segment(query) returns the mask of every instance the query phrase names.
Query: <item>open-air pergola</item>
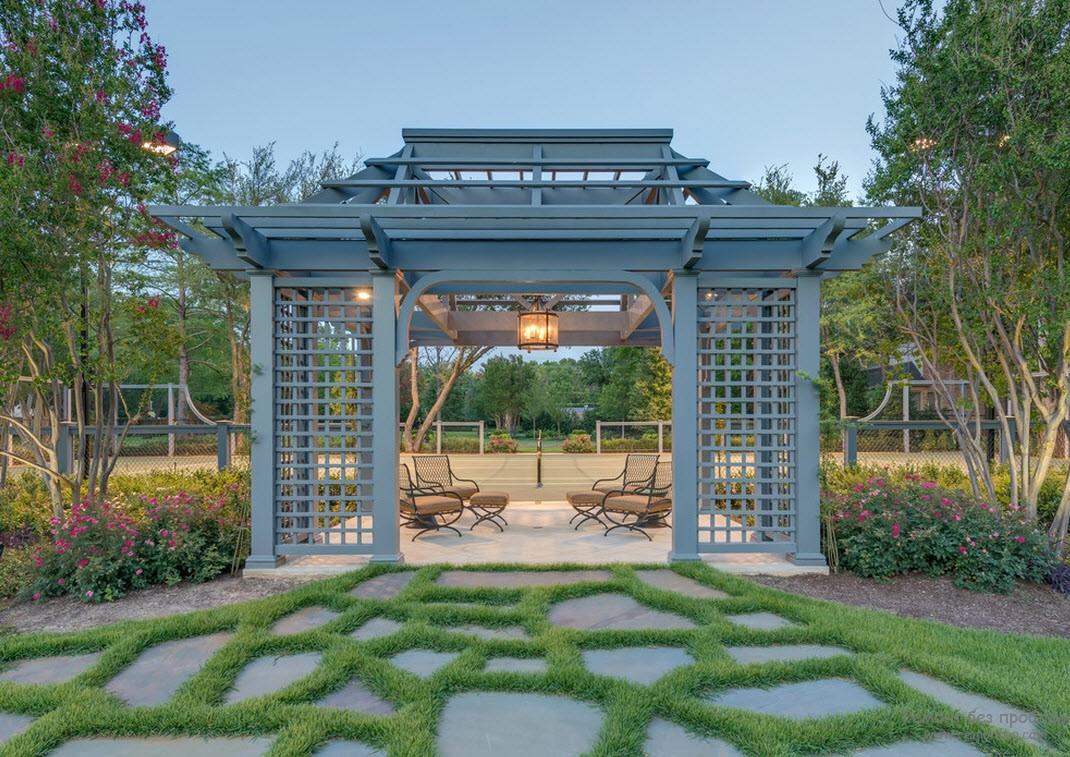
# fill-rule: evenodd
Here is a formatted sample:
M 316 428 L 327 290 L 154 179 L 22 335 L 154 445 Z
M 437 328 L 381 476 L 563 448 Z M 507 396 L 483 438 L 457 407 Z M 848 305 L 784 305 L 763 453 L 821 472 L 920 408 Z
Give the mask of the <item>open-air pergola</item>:
M 790 554 L 800 564 L 820 564 L 818 488 L 818 401 L 810 377 L 818 375 L 820 281 L 826 276 L 856 268 L 891 245 L 890 235 L 920 215 L 916 208 L 777 206 L 671 147 L 672 130 L 484 130 L 408 129 L 398 153 L 365 161 L 366 168 L 299 203 L 265 207 L 153 207 L 152 214 L 183 235 L 182 245 L 214 268 L 249 276 L 252 325 L 252 552 L 248 567 L 273 567 L 290 554 L 367 554 L 377 561 L 399 561 L 397 367 L 413 344 L 515 345 L 516 313 L 500 309 L 503 302 L 529 307 L 535 297 L 551 310 L 591 295 L 620 305 L 614 309 L 566 309 L 559 313 L 560 345 L 658 345 L 673 368 L 673 560 L 697 559 L 705 551 L 770 551 Z M 476 294 L 501 298 L 496 307 L 471 297 Z

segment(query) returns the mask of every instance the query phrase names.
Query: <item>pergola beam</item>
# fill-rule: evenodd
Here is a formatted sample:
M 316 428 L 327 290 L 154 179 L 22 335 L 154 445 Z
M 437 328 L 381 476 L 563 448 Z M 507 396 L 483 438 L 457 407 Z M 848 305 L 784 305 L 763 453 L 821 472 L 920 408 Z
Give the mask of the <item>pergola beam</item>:
M 819 268 L 832 254 L 834 245 L 844 230 L 846 219 L 841 215 L 837 214 L 830 218 L 806 237 L 802 242 L 801 257 L 801 266 L 810 269 Z
M 259 232 L 242 219 L 232 214 L 224 214 L 220 220 L 223 228 L 230 238 L 234 253 L 239 260 L 260 269 L 269 267 L 271 260 L 271 255 L 267 239 Z

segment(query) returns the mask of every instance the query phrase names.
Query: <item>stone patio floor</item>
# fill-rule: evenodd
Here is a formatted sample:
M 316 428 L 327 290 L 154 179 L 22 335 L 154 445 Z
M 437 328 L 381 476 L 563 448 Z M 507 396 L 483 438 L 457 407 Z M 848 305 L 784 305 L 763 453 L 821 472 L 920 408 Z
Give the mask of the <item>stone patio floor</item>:
M 507 691 L 458 691 L 449 693 L 438 720 L 437 751 L 446 757 L 559 757 L 583 754 L 592 748 L 608 723 L 599 705 L 561 694 Z M 575 634 L 573 652 L 588 672 L 642 687 L 655 687 L 667 676 L 682 675 L 705 660 L 688 639 L 702 630 L 688 617 L 649 606 L 617 590 L 596 592 L 552 602 L 545 618 L 549 625 Z M 827 674 L 768 685 L 739 685 L 695 691 L 694 707 L 721 708 L 741 719 L 753 714 L 801 722 L 877 712 L 892 705 L 857 681 Z M 128 706 L 164 706 L 242 633 L 238 631 L 159 641 L 146 647 L 112 679 L 98 684 Z M 856 656 L 856 652 L 843 646 L 777 642 L 805 625 L 767 611 L 723 615 L 725 623 L 740 630 L 749 641 L 720 647 L 715 653 L 737 666 L 792 665 L 823 658 Z M 104 723 L 100 737 L 79 735 L 58 746 L 53 755 L 144 755 L 154 757 L 198 755 L 260 755 L 273 748 L 273 737 L 134 736 L 108 733 Z M 530 630 L 516 624 L 487 622 L 487 605 L 471 601 L 452 604 L 440 598 L 437 604 L 453 613 L 479 613 L 481 621 L 449 624 L 445 630 L 502 646 L 502 652 L 489 655 L 482 670 L 485 675 L 551 676 L 556 662 L 544 658 Z M 324 670 L 326 654 L 314 650 L 273 654 L 269 643 L 259 655 L 242 662 L 219 706 L 223 708 L 295 692 Z M 897 671 L 905 685 L 960 713 L 977 716 L 1031 745 L 1044 745 L 1044 739 L 1028 712 L 912 671 Z M 350 623 L 345 612 L 316 604 L 274 619 L 267 632 L 269 638 L 332 633 L 354 645 L 376 644 L 409 628 L 406 621 L 377 616 Z M 540 588 L 604 583 L 614 576 L 606 570 L 538 572 L 447 571 L 438 576 L 435 589 L 455 591 L 536 591 Z M 90 675 L 107 650 L 21 659 L 0 664 L 0 683 L 21 691 L 73 682 Z M 332 712 L 378 718 L 392 718 L 405 703 L 393 700 L 374 674 L 358 667 L 349 679 L 310 703 L 329 717 Z M 742 755 L 729 738 L 693 732 L 686 725 L 655 716 L 647 727 L 644 751 L 651 756 Z M 461 651 L 441 651 L 417 645 L 379 659 L 417 681 L 428 682 L 463 663 Z M 731 601 L 731 595 L 667 570 L 635 571 L 635 579 L 651 589 L 701 602 Z M 907 739 L 886 746 L 854 751 L 858 755 L 984 754 L 974 746 L 944 733 L 927 739 Z M 383 603 L 404 595 L 415 573 L 390 573 L 361 582 L 347 594 L 356 601 Z M 599 633 L 671 633 L 680 643 L 645 643 L 598 649 Z M 0 747 L 33 729 L 37 718 L 24 712 L 0 712 Z M 376 745 L 336 738 L 321 742 L 315 755 L 385 755 Z

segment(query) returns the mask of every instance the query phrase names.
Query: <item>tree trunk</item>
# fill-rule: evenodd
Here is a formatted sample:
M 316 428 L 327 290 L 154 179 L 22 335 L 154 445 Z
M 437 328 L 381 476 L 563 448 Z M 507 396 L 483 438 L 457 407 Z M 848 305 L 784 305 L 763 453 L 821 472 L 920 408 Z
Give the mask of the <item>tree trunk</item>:
M 404 449 L 408 452 L 419 452 L 419 448 L 414 445 L 413 430 L 420 406 L 419 387 L 418 348 L 414 347 L 410 349 L 409 360 L 410 378 L 409 383 L 411 402 L 411 406 L 404 425 L 403 434 L 403 441 Z
M 841 421 L 847 418 L 847 398 L 840 367 L 840 357 L 838 353 L 828 355 L 833 374 L 839 402 L 839 417 Z

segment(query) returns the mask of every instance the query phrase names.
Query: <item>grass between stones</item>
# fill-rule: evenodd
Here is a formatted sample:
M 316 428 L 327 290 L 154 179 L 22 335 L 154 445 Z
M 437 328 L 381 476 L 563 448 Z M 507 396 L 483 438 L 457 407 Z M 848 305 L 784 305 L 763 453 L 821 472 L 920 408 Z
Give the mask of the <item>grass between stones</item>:
M 833 754 L 948 733 L 992 755 L 1070 754 L 1070 644 L 1063 640 L 954 628 L 793 596 L 717 572 L 701 564 L 687 564 L 673 570 L 730 595 L 721 599 L 691 598 L 641 582 L 630 566 L 610 565 L 611 580 L 519 589 L 451 588 L 434 583 L 444 566 L 423 567 L 394 599 L 359 598 L 346 593 L 368 578 L 392 570 L 379 566 L 310 584 L 281 595 L 232 606 L 154 620 L 131 621 L 71 634 L 23 634 L 0 638 L 0 666 L 39 656 L 101 652 L 99 662 L 67 682 L 47 686 L 0 682 L 0 711 L 35 716 L 34 724 L 0 746 L 0 755 L 40 755 L 76 737 L 185 735 L 273 737 L 272 755 L 306 755 L 335 739 L 357 740 L 400 757 L 434 755 L 438 717 L 451 696 L 468 691 L 536 692 L 573 698 L 600 707 L 604 718 L 592 755 L 619 757 L 642 754 L 648 725 L 657 717 L 680 725 L 696 735 L 723 738 L 745 753 L 756 755 Z M 834 717 L 797 721 L 712 705 L 703 698 L 736 687 L 762 687 L 831 677 L 854 681 L 884 703 L 882 707 Z M 234 635 L 165 705 L 129 708 L 103 687 L 155 643 L 225 631 Z M 551 626 L 546 617 L 553 602 L 604 592 L 627 594 L 650 608 L 683 615 L 698 625 L 688 630 L 579 631 Z M 1029 743 L 981 719 L 950 709 L 906 685 L 896 673 L 911 669 L 1033 713 L 1052 751 Z M 686 649 L 696 661 L 645 687 L 591 673 L 583 666 L 583 650 L 669 644 Z M 256 658 L 318 651 L 323 661 L 310 676 L 270 695 L 225 705 L 225 696 L 242 669 Z M 725 647 L 772 644 L 818 644 L 845 647 L 854 655 L 750 665 L 736 664 Z M 371 715 L 316 706 L 316 702 L 355 679 L 398 709 L 394 715 Z M 421 679 L 390 664 L 388 658 L 414 648 L 459 654 L 429 678 Z M 312 630 L 280 636 L 270 630 L 284 616 L 311 605 L 334 610 L 339 615 Z M 727 614 L 773 612 L 799 624 L 776 630 L 752 630 L 727 621 Z M 488 658 L 544 658 L 548 669 L 542 674 L 483 671 Z M 447 629 L 468 624 L 525 628 L 531 639 L 482 639 Z M 397 633 L 357 642 L 347 635 L 375 616 L 405 624 Z M 490 570 L 516 570 L 524 566 L 500 565 Z M 569 570 L 580 566 L 558 565 L 546 569 Z M 454 607 L 448 600 L 473 604 Z

